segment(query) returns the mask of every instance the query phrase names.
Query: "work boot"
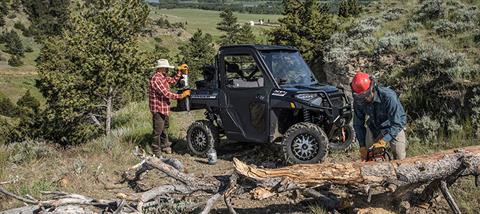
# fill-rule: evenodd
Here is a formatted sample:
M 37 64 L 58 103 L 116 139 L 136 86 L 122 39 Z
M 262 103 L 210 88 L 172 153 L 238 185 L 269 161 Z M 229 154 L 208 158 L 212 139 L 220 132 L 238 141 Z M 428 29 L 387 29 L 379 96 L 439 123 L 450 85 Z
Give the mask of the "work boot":
M 171 147 L 164 147 L 166 148 L 162 148 L 161 151 L 167 154 L 172 154 L 172 150 Z
M 360 147 L 359 151 L 360 153 L 360 157 L 361 161 L 367 161 L 368 155 L 368 149 L 365 147 Z
M 159 150 L 153 150 L 152 153 L 153 151 L 153 155 L 155 155 L 157 157 L 161 157 L 162 152 Z

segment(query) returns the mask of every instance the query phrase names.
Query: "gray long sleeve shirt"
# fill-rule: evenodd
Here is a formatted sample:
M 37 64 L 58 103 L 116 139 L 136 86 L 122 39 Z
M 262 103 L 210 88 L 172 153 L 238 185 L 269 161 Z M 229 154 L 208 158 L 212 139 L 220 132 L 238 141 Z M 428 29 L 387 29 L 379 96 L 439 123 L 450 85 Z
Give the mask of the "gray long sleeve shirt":
M 370 129 L 375 139 L 382 137 L 387 142 L 391 142 L 406 125 L 406 115 L 403 106 L 402 106 L 396 93 L 392 89 L 384 87 L 377 87 L 375 91 L 374 99 L 372 103 L 361 105 L 354 102 L 354 119 L 353 124 L 357 138 L 361 147 L 365 147 L 366 141 L 365 142 L 366 132 L 365 122 Z M 368 122 L 366 120 L 368 115 Z

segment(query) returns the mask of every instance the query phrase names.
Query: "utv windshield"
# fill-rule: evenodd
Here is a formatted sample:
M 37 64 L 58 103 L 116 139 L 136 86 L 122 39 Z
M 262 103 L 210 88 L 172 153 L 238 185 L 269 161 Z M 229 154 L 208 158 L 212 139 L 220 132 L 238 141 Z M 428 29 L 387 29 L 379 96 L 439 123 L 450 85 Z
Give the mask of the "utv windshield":
M 289 86 L 309 86 L 317 84 L 317 81 L 314 76 L 310 69 L 301 56 L 298 52 L 294 51 L 282 51 L 276 50 L 274 51 L 262 51 L 261 53 L 264 60 L 266 64 L 272 73 L 275 80 L 280 86 L 288 87 Z

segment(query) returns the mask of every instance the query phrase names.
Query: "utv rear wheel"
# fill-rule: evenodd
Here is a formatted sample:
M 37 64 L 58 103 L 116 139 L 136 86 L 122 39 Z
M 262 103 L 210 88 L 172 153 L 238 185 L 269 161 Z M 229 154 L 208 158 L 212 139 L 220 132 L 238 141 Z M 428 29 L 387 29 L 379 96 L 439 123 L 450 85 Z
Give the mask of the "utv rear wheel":
M 345 125 L 345 126 L 338 128 L 334 130 L 332 135 L 330 138 L 329 142 L 329 146 L 331 149 L 338 150 L 343 150 L 348 149 L 351 145 L 353 141 L 354 137 L 354 133 L 353 129 L 351 125 Z
M 314 124 L 310 123 L 303 122 L 294 125 L 289 128 L 285 134 L 282 143 L 285 156 L 286 162 L 290 164 L 294 164 L 317 163 L 323 161 L 327 154 L 328 146 L 328 138 L 324 131 L 318 126 Z
M 215 144 L 219 141 L 219 137 L 217 128 L 210 121 L 204 120 L 194 122 L 188 129 L 187 134 L 187 140 L 188 148 L 192 154 L 200 156 L 205 156 L 207 152 L 210 148 L 213 148 Z

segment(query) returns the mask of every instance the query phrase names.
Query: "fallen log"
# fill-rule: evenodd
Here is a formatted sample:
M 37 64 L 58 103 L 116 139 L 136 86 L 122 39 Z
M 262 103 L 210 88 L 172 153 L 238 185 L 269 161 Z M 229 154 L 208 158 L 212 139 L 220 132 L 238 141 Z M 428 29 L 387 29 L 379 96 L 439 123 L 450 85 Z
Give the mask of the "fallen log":
M 260 169 L 253 166 L 249 166 L 234 158 L 235 171 L 229 172 L 223 176 L 204 175 L 200 177 L 184 172 L 181 163 L 173 159 L 166 159 L 142 155 L 141 162 L 123 173 L 120 180 L 115 185 L 128 185 L 136 193 L 118 193 L 115 200 L 102 200 L 80 195 L 60 192 L 44 192 L 54 199 L 42 201 L 36 199 L 19 196 L 7 191 L 0 186 L 0 193 L 24 202 L 28 206 L 18 209 L 2 211 L 1 213 L 14 213 L 20 210 L 33 210 L 48 213 L 57 211 L 61 208 L 76 209 L 82 209 L 86 206 L 100 208 L 105 211 L 115 213 L 141 213 L 152 204 L 158 204 L 159 199 L 169 199 L 182 200 L 186 197 L 201 197 L 203 202 L 187 205 L 181 212 L 188 210 L 201 209 L 203 213 L 208 213 L 213 208 L 216 201 L 223 197 L 225 205 L 230 213 L 236 213 L 231 203 L 231 198 L 246 191 L 252 193 L 255 199 L 261 199 L 283 192 L 305 189 L 304 193 L 315 198 L 329 209 L 333 210 L 338 209 L 342 203 L 338 196 L 330 197 L 326 194 L 331 186 L 342 186 L 354 194 L 368 195 L 367 202 L 373 195 L 389 194 L 395 197 L 379 197 L 383 199 L 390 198 L 401 198 L 403 194 L 424 184 L 428 184 L 424 192 L 426 201 L 431 200 L 440 190 L 447 199 L 450 206 L 457 212 L 458 208 L 448 191 L 448 187 L 456 181 L 459 177 L 472 175 L 477 177 L 480 173 L 480 145 L 456 150 L 450 150 L 391 162 L 343 163 L 330 163 L 295 165 L 274 169 Z M 176 181 L 165 185 L 161 185 L 145 190 L 138 188 L 138 183 L 146 172 L 156 170 L 166 175 Z M 311 189 L 321 187 L 321 192 Z
M 278 193 L 298 189 L 302 189 L 333 185 L 347 186 L 351 189 L 358 189 L 371 196 L 373 187 L 379 193 L 389 192 L 398 194 L 391 194 L 397 197 L 401 197 L 409 189 L 416 188 L 423 184 L 434 182 L 446 181 L 451 185 L 459 177 L 472 175 L 477 177 L 480 173 L 480 146 L 473 146 L 460 149 L 447 150 L 432 154 L 413 157 L 402 160 L 398 160 L 389 162 L 370 162 L 328 163 L 295 165 L 274 169 L 260 169 L 253 166 L 249 166 L 235 158 L 234 165 L 237 173 L 255 182 L 258 186 L 253 192 L 254 198 L 261 199 L 272 196 Z M 427 194 L 430 195 L 434 194 L 440 186 L 439 185 Z M 434 197 L 425 197 L 429 199 Z

